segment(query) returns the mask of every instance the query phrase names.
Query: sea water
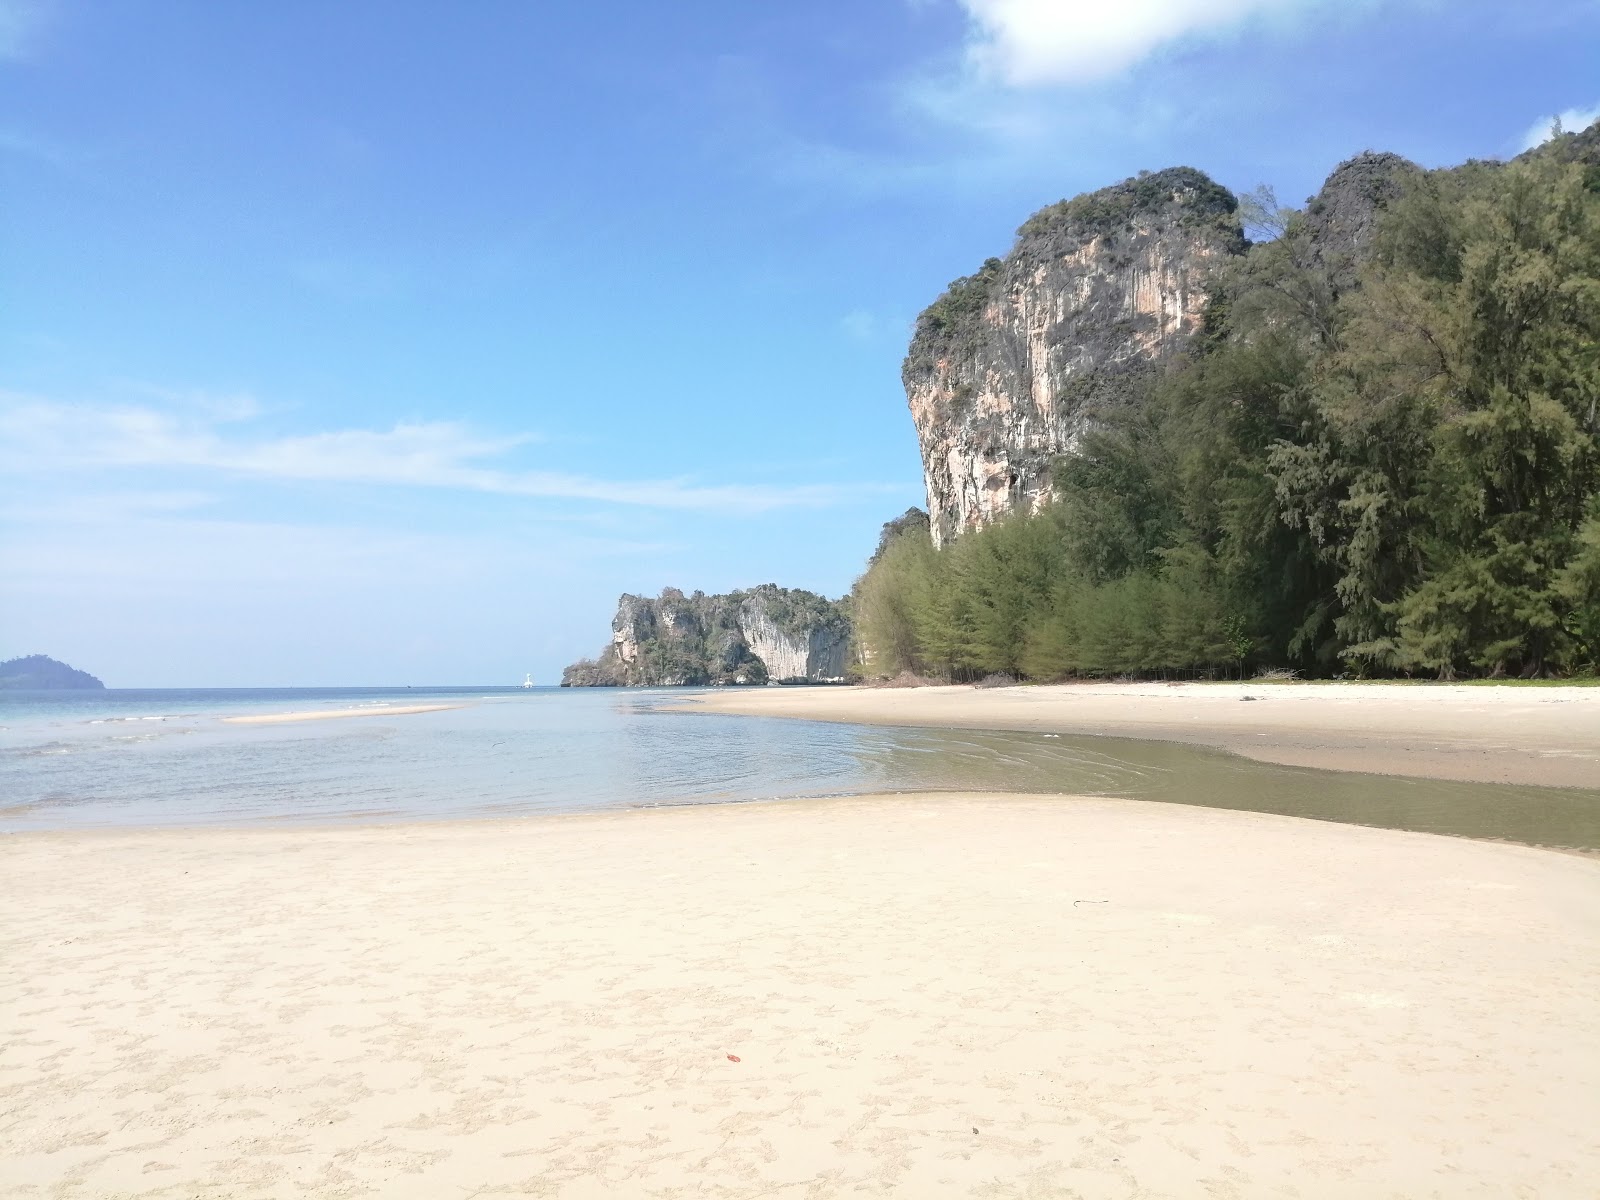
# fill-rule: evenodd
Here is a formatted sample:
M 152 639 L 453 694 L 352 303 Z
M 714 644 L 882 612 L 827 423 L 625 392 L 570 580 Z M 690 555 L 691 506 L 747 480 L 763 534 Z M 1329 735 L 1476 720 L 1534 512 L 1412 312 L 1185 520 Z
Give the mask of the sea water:
M 1600 849 L 1600 791 L 1454 783 L 1276 766 L 1193 746 L 1129 739 L 862 726 L 693 712 L 694 690 L 636 691 L 540 688 L 275 689 L 0 692 L 0 832 L 105 827 L 331 821 L 403 821 L 611 810 L 670 804 L 745 802 L 931 790 L 1048 792 L 1198 804 L 1571 848 Z M 348 718 L 268 724 L 233 724 L 224 717 L 309 711 L 362 713 Z M 391 710 L 412 705 L 456 705 L 449 710 L 404 714 Z

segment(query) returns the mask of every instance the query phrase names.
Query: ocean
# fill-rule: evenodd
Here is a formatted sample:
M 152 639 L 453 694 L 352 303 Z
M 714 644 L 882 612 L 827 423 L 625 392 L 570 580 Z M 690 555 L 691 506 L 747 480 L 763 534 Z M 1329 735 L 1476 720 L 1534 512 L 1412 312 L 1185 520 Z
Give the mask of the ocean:
M 508 817 L 698 803 L 762 802 L 895 791 L 980 790 L 1107 796 L 1205 805 L 1582 849 L 1600 849 L 1600 790 L 1523 787 L 1407 779 L 1270 765 L 1196 747 L 1128 739 L 864 726 L 692 712 L 693 689 L 443 688 L 147 690 L 0 692 L 0 833 L 118 827 Z M 228 724 L 229 716 L 330 710 L 363 711 L 360 718 L 269 724 Z M 460 705 L 449 710 L 400 715 L 385 710 L 426 703 Z

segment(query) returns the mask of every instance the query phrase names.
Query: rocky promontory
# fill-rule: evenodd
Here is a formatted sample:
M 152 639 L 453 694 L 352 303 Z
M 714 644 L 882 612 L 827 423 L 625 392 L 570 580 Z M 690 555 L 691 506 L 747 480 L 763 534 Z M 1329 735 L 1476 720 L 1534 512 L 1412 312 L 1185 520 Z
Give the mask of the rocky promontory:
M 991 258 L 974 274 L 957 280 L 919 316 L 901 375 L 921 448 L 932 536 L 936 546 L 1016 510 L 1033 512 L 1051 498 L 1054 461 L 1074 451 L 1082 435 L 1113 407 L 1140 401 L 1152 372 L 1189 347 L 1202 329 L 1217 269 L 1250 253 L 1235 195 L 1197 169 L 1181 167 L 1152 172 L 1049 206 L 1027 219 L 1005 259 Z M 1421 169 L 1396 155 L 1366 153 L 1340 165 L 1313 199 L 1294 237 L 1296 253 L 1336 288 L 1353 278 L 1353 264 L 1369 246 L 1377 215 Z
M 580 660 L 563 671 L 563 687 L 626 686 L 757 685 L 773 682 L 818 682 L 842 679 L 848 659 L 851 630 L 844 604 L 807 591 L 768 584 L 723 595 L 689 594 L 670 587 L 654 598 L 623 594 L 612 624 L 612 639 L 597 658 Z
M 1017 508 L 1031 512 L 1049 497 L 1054 458 L 1071 450 L 1097 411 L 1133 398 L 1144 375 L 1199 330 L 1206 299 L 1205 283 L 1212 261 L 1243 253 L 1245 242 L 1234 195 L 1198 170 L 1182 167 L 1148 174 L 1048 207 L 1026 220 L 1005 259 L 990 258 L 975 274 L 956 281 L 918 319 L 902 374 L 921 449 L 933 536 L 936 546 Z

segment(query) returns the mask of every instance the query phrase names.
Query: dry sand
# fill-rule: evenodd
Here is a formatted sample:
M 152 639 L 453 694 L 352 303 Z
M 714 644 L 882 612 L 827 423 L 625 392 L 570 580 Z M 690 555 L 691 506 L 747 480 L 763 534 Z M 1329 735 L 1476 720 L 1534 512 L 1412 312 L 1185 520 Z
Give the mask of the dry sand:
M 724 712 L 875 724 L 1058 732 L 1171 740 L 1218 747 L 1265 762 L 1455 780 L 1571 787 L 1600 787 L 1600 687 L 1495 687 L 1346 684 L 1128 684 L 1106 683 L 981 689 L 969 687 L 728 689 L 697 701 L 707 709 Z
M 920 796 L 387 827 L 32 834 L 1 841 L 0 1192 L 9 1197 L 1036 1197 L 1595 1197 L 1600 1176 L 1600 862 L 1518 847 L 1179 806 L 1037 797 Z
M 274 724 L 365 717 L 381 717 L 416 714 L 459 709 L 467 706 L 459 704 L 417 704 L 395 706 L 389 705 L 337 710 L 316 710 L 246 715 L 219 718 L 223 724 Z

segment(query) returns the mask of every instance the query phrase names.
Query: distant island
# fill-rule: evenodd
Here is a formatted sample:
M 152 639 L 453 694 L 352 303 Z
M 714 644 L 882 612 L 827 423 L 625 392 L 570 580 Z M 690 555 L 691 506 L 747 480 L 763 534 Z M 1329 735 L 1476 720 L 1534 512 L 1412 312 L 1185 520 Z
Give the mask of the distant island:
M 685 594 L 676 588 L 665 588 L 657 599 L 623 594 L 612 625 L 613 637 L 597 660 L 583 659 L 565 669 L 562 687 L 611 686 L 762 685 L 771 682 L 835 682 L 845 675 L 852 633 L 846 605 L 811 592 L 765 584 L 725 595 Z
M 105 686 L 101 679 L 44 655 L 30 655 L 0 662 L 0 690 L 103 690 Z

